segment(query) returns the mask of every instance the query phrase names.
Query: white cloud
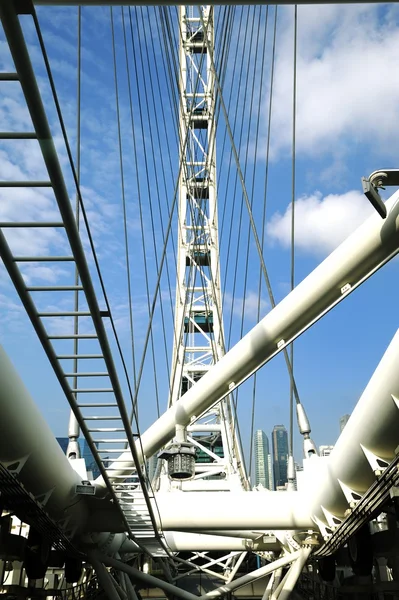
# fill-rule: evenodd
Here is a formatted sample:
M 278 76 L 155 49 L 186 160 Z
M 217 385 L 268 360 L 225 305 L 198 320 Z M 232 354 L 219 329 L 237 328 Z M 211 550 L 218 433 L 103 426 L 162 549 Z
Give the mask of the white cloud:
M 295 247 L 310 254 L 325 255 L 331 252 L 374 211 L 362 193 L 355 191 L 350 191 L 341 195 L 330 194 L 324 197 L 317 191 L 313 195 L 300 197 L 295 203 Z M 284 214 L 275 213 L 267 225 L 267 233 L 269 241 L 278 243 L 284 247 L 289 248 L 291 241 L 291 218 L 292 208 L 290 203 Z
M 224 312 L 226 313 L 230 313 L 231 309 L 234 316 L 241 319 L 244 313 L 245 318 L 251 321 L 256 322 L 258 318 L 258 303 L 259 305 L 259 309 L 260 319 L 265 316 L 270 307 L 269 303 L 263 298 L 259 300 L 258 293 L 252 290 L 248 290 L 245 295 L 245 297 L 234 296 L 234 301 L 230 292 L 225 292 L 223 300 Z
M 397 137 L 391 123 L 397 122 L 399 115 L 399 87 L 394 75 L 397 70 L 397 57 L 399 53 L 399 27 L 395 18 L 383 16 L 380 7 L 374 5 L 320 6 L 299 6 L 298 13 L 297 113 L 297 149 L 315 157 L 337 151 L 338 146 L 344 152 L 353 145 L 366 143 L 371 150 L 397 155 Z M 281 43 L 277 61 L 273 102 L 273 131 L 279 134 L 273 136 L 272 148 L 274 156 L 278 156 L 291 148 L 291 127 L 287 121 L 292 110 L 292 92 L 293 70 L 292 12 L 289 20 L 286 12 L 280 29 Z

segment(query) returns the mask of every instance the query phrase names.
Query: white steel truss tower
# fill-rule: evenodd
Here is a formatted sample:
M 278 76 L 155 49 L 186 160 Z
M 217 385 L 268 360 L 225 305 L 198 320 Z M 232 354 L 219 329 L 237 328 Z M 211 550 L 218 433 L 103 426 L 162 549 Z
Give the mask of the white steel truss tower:
M 179 90 L 180 107 L 179 113 L 180 162 L 178 209 L 178 234 L 177 281 L 175 319 L 175 335 L 171 375 L 169 405 L 176 403 L 183 394 L 197 382 L 224 353 L 219 252 L 217 205 L 215 123 L 215 75 L 212 61 L 214 42 L 213 6 L 179 6 L 179 65 L 180 69 Z M 224 481 L 223 490 L 242 485 L 245 480 L 240 448 L 236 440 L 230 397 L 198 419 L 188 430 L 189 439 L 197 448 L 196 480 L 202 479 L 202 483 L 185 483 L 186 489 L 205 489 L 208 485 L 214 489 Z M 220 481 L 209 485 L 209 478 Z

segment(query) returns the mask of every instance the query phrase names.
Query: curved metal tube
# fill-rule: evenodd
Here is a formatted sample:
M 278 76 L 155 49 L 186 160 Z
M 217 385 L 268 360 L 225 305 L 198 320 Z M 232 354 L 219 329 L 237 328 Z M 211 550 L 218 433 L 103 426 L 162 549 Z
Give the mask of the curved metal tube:
M 387 218 L 383 221 L 376 212 L 348 238 L 269 313 L 216 364 L 174 405 L 161 416 L 142 436 L 137 448 L 141 460 L 154 454 L 174 437 L 176 422 L 187 425 L 227 395 L 325 314 L 399 252 L 399 193 L 397 192 L 386 202 Z M 124 452 L 110 468 L 113 474 L 129 476 L 135 467 L 130 452 Z M 103 485 L 101 476 L 96 483 Z
M 27 490 L 43 503 L 46 510 L 55 521 L 65 521 L 67 517 L 72 518 L 73 526 L 83 525 L 89 515 L 83 498 L 75 496 L 75 485 L 81 483 L 81 478 L 73 469 L 51 431 L 15 370 L 4 350 L 0 345 L 0 404 L 1 408 L 0 431 L 0 462 L 18 475 L 18 478 Z

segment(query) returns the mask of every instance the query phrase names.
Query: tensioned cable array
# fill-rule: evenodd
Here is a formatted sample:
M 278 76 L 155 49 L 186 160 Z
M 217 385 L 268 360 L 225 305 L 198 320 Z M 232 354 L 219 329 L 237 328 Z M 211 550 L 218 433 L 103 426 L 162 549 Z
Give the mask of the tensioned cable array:
M 114 74 L 116 113 L 114 120 L 119 158 L 127 287 L 127 299 L 132 359 L 131 382 L 133 405 L 138 407 L 145 403 L 143 418 L 148 420 L 148 397 L 154 403 L 157 414 L 164 409 L 173 376 L 169 371 L 171 348 L 179 335 L 171 327 L 174 317 L 173 301 L 176 266 L 176 232 L 179 227 L 176 205 L 176 194 L 180 168 L 176 161 L 179 140 L 175 123 L 179 110 L 177 91 L 178 72 L 177 59 L 179 33 L 176 27 L 176 9 L 164 6 L 156 10 L 149 7 L 115 10 L 110 15 L 110 45 Z M 267 189 L 268 185 L 272 102 L 277 20 L 277 8 L 274 13 L 273 36 L 261 35 L 268 30 L 270 7 L 225 7 L 215 12 L 216 52 L 211 58 L 215 75 L 215 116 L 213 126 L 217 128 L 217 156 L 219 189 L 220 243 L 224 260 L 222 282 L 228 319 L 227 347 L 244 332 L 249 322 L 259 319 L 264 301 L 261 288 L 265 282 L 271 306 L 275 303 L 264 258 Z M 257 378 L 253 378 L 250 439 L 253 435 Z M 287 366 L 291 377 L 292 395 L 299 400 L 289 358 L 286 353 Z M 254 276 L 254 245 L 257 251 L 262 281 Z M 194 226 L 204 227 L 205 221 L 197 211 Z M 195 282 L 197 274 L 191 265 L 189 277 Z M 137 248 L 141 248 L 140 261 L 136 260 Z M 195 76 L 190 74 L 192 87 L 196 85 Z M 259 112 L 266 115 L 264 127 Z M 263 166 L 264 184 L 258 165 Z M 200 144 L 204 134 L 200 132 L 197 138 Z M 238 393 L 232 408 L 237 409 Z M 260 149 L 266 135 L 266 144 Z

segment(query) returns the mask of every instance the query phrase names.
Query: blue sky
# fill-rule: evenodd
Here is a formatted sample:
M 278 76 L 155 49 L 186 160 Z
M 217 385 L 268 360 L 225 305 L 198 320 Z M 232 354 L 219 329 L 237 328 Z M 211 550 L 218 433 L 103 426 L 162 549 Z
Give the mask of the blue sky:
M 358 5 L 299 6 L 298 27 L 295 272 L 298 283 L 372 212 L 361 190 L 360 178 L 379 168 L 395 168 L 399 149 L 395 127 L 399 114 L 399 82 L 396 75 L 399 50 L 398 5 Z M 131 264 L 136 363 L 140 361 L 148 314 L 142 244 L 141 219 L 144 225 L 149 288 L 152 295 L 178 168 L 175 117 L 169 94 L 173 92 L 165 68 L 162 35 L 152 10 L 132 9 L 133 37 L 128 39 L 135 139 L 132 134 L 120 9 L 114 11 L 129 247 Z M 339 416 L 350 413 L 397 328 L 398 262 L 393 261 L 295 342 L 295 374 L 300 395 L 312 424 L 316 444 L 334 444 L 339 431 Z M 111 32 L 108 7 L 82 9 L 82 191 L 121 343 L 131 366 L 129 321 Z M 232 93 L 229 117 L 253 207 L 257 231 L 261 235 L 265 169 L 272 32 L 274 9 L 269 10 L 262 88 L 261 47 L 266 24 L 264 8 L 236 10 L 224 91 L 226 106 Z M 277 301 L 290 290 L 290 221 L 292 150 L 293 7 L 279 7 L 273 95 L 264 254 Z M 227 130 L 220 116 L 217 143 L 218 155 L 219 215 L 226 214 L 220 233 L 221 267 L 225 289 L 224 321 L 227 340 L 231 324 L 231 345 L 240 338 L 243 297 L 246 305 L 243 332 L 248 331 L 257 321 L 259 262 L 252 236 L 246 258 L 248 217 L 244 206 L 241 230 L 239 218 L 242 196 L 228 147 L 223 141 Z M 0 339 L 56 435 L 66 435 L 69 408 L 4 272 L 0 273 L 0 304 L 3 315 L 0 326 Z M 76 8 L 38 8 L 38 14 L 72 147 L 76 146 Z M 289 379 L 281 355 L 260 370 L 256 394 L 255 427 L 270 433 L 276 423 L 288 424 Z M 158 302 L 153 332 L 161 411 L 166 405 L 172 338 L 175 275 L 174 248 L 176 229 L 168 247 L 168 271 L 162 275 L 162 301 L 168 354 L 165 358 L 160 306 Z M 42 160 L 34 142 L 4 143 L 0 146 L 0 178 L 44 178 Z M 1 219 L 54 215 L 54 199 L 47 193 L 15 190 L 12 194 L 1 191 Z M 31 20 L 23 17 L 24 29 L 72 199 L 73 184 Z M 29 130 L 29 119 L 17 84 L 1 83 L 0 118 L 3 130 Z M 39 238 L 19 231 L 9 242 L 17 252 L 43 253 L 63 249 L 64 239 L 52 229 Z M 152 354 L 147 355 L 139 398 L 140 423 L 142 430 L 157 417 Z M 253 383 L 251 379 L 239 392 L 238 412 L 243 441 L 248 455 Z M 24 270 L 27 281 L 63 283 L 72 274 L 65 269 L 52 270 L 35 265 Z M 11 69 L 3 34 L 0 41 L 1 70 Z M 263 285 L 260 306 L 262 316 L 271 308 Z M 242 82 L 232 64 L 237 47 L 238 64 L 243 56 Z M 234 302 L 233 289 L 236 253 L 239 258 Z M 256 150 L 257 105 L 261 108 Z M 297 436 L 294 450 L 298 459 L 302 453 Z M 176 11 L 171 11 L 171 22 L 176 26 Z M 244 290 L 246 264 L 249 278 Z M 259 42 L 255 41 L 259 18 Z

